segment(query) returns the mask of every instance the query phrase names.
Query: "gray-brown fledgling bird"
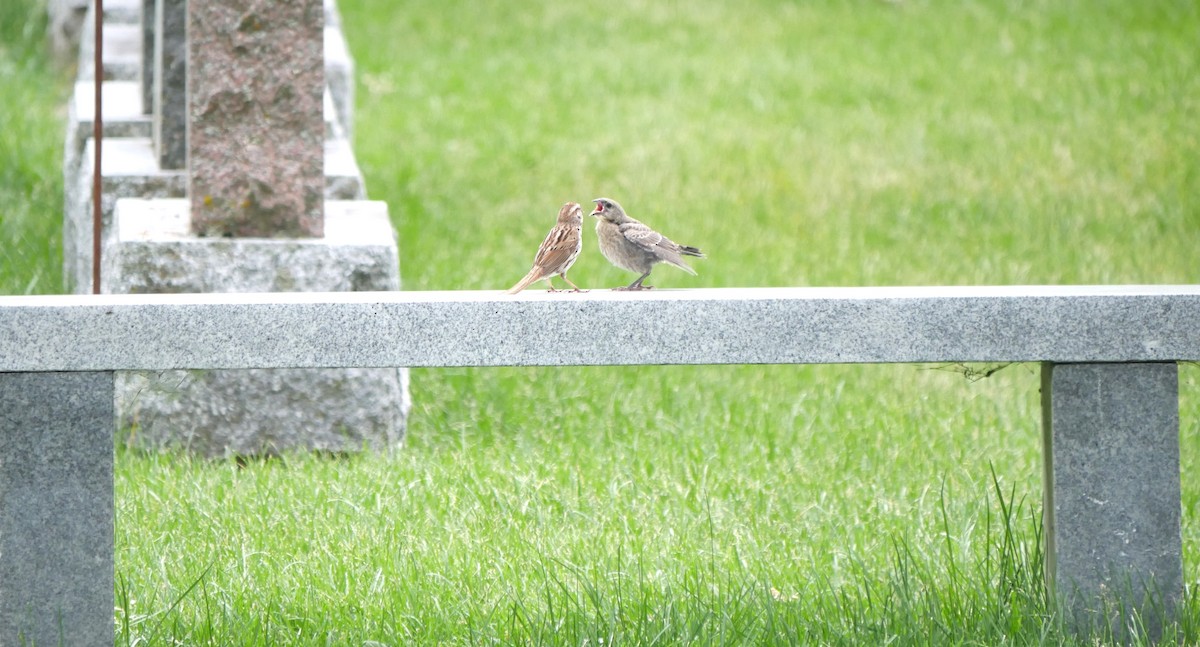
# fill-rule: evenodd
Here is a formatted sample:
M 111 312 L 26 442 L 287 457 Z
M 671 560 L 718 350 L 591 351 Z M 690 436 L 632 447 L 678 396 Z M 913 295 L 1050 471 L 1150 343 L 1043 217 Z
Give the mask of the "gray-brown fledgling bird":
M 693 275 L 697 273 L 683 261 L 683 255 L 704 258 L 700 249 L 675 243 L 646 225 L 628 216 L 619 203 L 607 198 L 593 199 L 597 206 L 591 215 L 598 218 L 596 229 L 600 250 L 609 261 L 620 268 L 640 273 L 639 277 L 628 286 L 613 289 L 620 290 L 635 290 L 650 289 L 654 286 L 643 285 L 643 281 L 649 276 L 655 264 L 665 262 Z
M 577 259 L 582 247 L 582 224 L 583 214 L 581 204 L 569 202 L 563 205 L 558 213 L 556 225 L 552 228 L 538 249 L 531 269 L 518 283 L 508 290 L 508 294 L 515 294 L 539 280 L 546 280 L 552 293 L 556 291 L 551 280 L 556 275 L 560 276 L 578 293 L 581 289 L 568 279 L 566 273 Z

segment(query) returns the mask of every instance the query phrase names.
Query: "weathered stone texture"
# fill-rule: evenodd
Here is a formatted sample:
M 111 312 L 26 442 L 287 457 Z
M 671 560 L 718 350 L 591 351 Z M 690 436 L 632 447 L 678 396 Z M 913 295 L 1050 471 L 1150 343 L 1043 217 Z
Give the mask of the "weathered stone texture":
M 188 100 L 191 126 L 188 148 L 193 227 L 201 236 L 284 237 L 322 236 L 323 232 L 322 195 L 324 124 L 322 114 L 324 79 L 323 48 L 324 9 L 320 0 L 277 2 L 270 0 L 233 0 L 218 2 L 196 0 L 188 4 Z
M 1180 458 L 1177 367 L 1174 363 L 1139 363 L 1131 364 L 1048 364 L 1043 367 L 1042 388 L 1045 443 L 1045 519 L 1047 575 L 1064 610 L 1067 622 L 1083 633 L 1112 634 L 1122 640 L 1145 630 L 1152 638 L 1161 634 L 1164 620 L 1172 618 L 1183 589 L 1182 559 Z
M 0 645 L 113 645 L 113 374 L 109 372 L 80 372 L 76 373 L 0 373 Z

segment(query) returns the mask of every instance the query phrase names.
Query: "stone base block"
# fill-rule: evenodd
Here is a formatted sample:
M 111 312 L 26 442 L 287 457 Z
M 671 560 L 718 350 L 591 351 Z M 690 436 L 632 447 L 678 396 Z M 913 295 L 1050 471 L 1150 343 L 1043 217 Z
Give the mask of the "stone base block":
M 114 637 L 113 500 L 113 373 L 106 372 L 34 373 L 0 373 L 0 503 L 0 645 L 112 645 Z
M 388 449 L 402 443 L 409 404 L 406 368 L 372 368 L 360 369 L 218 370 L 117 374 L 115 405 L 123 440 L 146 450 L 178 446 L 205 456 L 268 455 L 294 450 L 345 452 Z M 327 201 L 324 239 L 199 239 L 191 234 L 187 199 L 120 199 L 115 205 L 113 232 L 103 251 L 102 288 L 105 293 L 340 291 L 399 290 L 397 250 L 385 203 L 366 201 Z M 330 322 L 330 335 L 337 335 L 336 322 Z
M 1131 363 L 1127 364 L 1044 364 L 1042 371 L 1045 461 L 1044 518 L 1047 578 L 1062 607 L 1067 624 L 1084 636 L 1110 636 L 1123 643 L 1140 634 L 1155 643 L 1175 616 L 1183 594 L 1178 377 L 1175 363 Z
M 308 239 L 232 238 L 198 238 L 191 233 L 188 201 L 184 199 L 121 199 L 116 201 L 113 234 L 105 243 L 102 253 L 102 293 L 296 292 L 301 291 L 382 291 L 399 289 L 398 252 L 385 203 L 376 201 L 326 201 L 325 237 Z
M 182 198 L 186 192 L 186 172 L 159 169 L 150 138 L 112 138 L 104 141 L 102 167 L 104 192 L 101 198 L 102 244 L 105 249 L 111 247 L 113 210 L 116 202 L 123 198 Z M 66 195 L 63 234 L 64 277 L 70 291 L 77 294 L 91 292 L 92 230 L 91 180 L 94 155 L 92 141 L 88 139 L 74 169 L 68 157 L 64 170 Z M 365 189 L 357 163 L 347 140 L 337 139 L 325 142 L 325 194 L 327 199 L 357 201 L 365 197 Z M 172 236 L 188 230 L 178 230 L 180 225 L 176 218 Z
M 118 440 L 143 450 L 182 449 L 206 457 L 278 455 L 289 451 L 313 451 L 339 453 L 388 450 L 402 445 L 408 409 L 407 369 L 308 369 L 118 372 L 115 379 Z

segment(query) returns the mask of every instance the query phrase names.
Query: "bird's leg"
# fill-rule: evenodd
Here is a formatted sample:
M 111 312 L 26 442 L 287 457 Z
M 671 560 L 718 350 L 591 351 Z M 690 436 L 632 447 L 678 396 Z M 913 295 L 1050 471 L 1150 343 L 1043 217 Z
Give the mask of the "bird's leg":
M 580 288 L 567 278 L 567 277 L 565 272 L 560 275 L 563 279 L 565 281 L 572 286 L 574 292 L 587 292 L 587 290 L 581 290 Z
M 558 291 L 553 284 L 552 277 L 548 277 L 545 279 L 548 287 L 547 291 L 553 293 Z
M 636 280 L 628 286 L 615 288 L 616 291 L 637 291 L 654 288 L 652 286 L 645 286 L 641 283 L 649 276 L 650 272 L 646 272 Z
M 629 289 L 636 290 L 653 289 L 653 286 L 643 285 L 643 281 L 650 275 L 650 271 L 648 271 L 637 279 L 634 283 L 629 286 Z

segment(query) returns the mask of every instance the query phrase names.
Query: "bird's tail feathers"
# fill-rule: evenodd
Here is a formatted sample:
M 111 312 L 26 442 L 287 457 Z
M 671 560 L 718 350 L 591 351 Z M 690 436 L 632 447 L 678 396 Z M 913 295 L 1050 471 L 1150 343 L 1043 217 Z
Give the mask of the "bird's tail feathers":
M 688 246 L 680 245 L 680 253 L 684 255 L 692 256 L 701 258 L 705 258 L 705 254 L 697 247 Z
M 697 275 L 696 271 L 680 259 L 665 259 L 667 263 L 680 269 L 692 275 Z
M 527 275 L 506 292 L 509 294 L 514 294 L 518 293 L 542 278 L 540 275 L 540 268 L 534 266 Z

